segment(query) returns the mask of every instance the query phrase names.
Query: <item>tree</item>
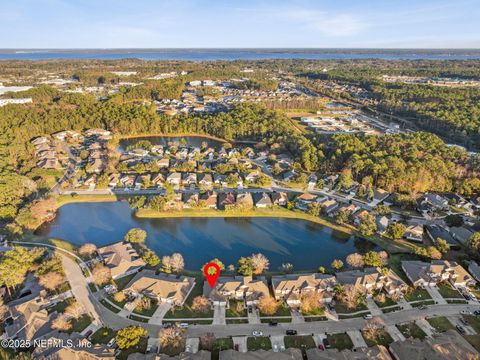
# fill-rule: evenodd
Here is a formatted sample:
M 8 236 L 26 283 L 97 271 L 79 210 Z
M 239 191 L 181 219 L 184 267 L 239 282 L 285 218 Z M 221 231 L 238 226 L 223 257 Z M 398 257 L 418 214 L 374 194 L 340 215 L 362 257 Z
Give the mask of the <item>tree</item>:
M 469 249 L 476 255 L 478 256 L 480 253 L 480 232 L 474 232 L 476 233 L 472 234 L 468 240 L 467 244 Z
M 381 257 L 379 253 L 374 251 L 368 251 L 363 257 L 363 259 L 365 266 L 379 267 L 383 265 L 383 262 Z
M 364 265 L 363 257 L 361 254 L 357 253 L 353 253 L 349 255 L 348 255 L 346 259 L 347 264 L 352 267 L 355 268 L 362 268 Z
M 308 204 L 308 213 L 313 216 L 317 217 L 320 215 L 321 211 L 321 206 L 319 203 L 315 202 Z
M 267 257 L 260 253 L 256 253 L 258 254 L 252 254 L 251 258 L 251 262 L 253 267 L 253 274 L 257 275 L 261 274 L 267 270 L 268 270 L 269 266 L 269 261 Z
M 57 272 L 50 272 L 40 276 L 39 283 L 45 288 L 52 291 L 58 289 L 65 281 L 64 277 L 60 274 Z
M 368 214 L 361 219 L 361 223 L 358 227 L 358 229 L 361 234 L 365 236 L 369 236 L 373 234 L 377 229 L 377 227 L 374 216 L 370 214 Z
M 357 307 L 360 302 L 361 296 L 361 295 L 358 290 L 354 285 L 347 285 L 343 287 L 343 291 L 340 295 L 341 302 L 342 302 L 346 305 L 348 309 L 353 309 Z
M 67 331 L 72 328 L 72 325 L 70 321 L 66 315 L 64 314 L 59 314 L 52 322 L 52 328 L 61 331 Z
M 459 227 L 463 225 L 464 223 L 463 217 L 461 215 L 457 214 L 446 215 L 445 220 L 446 224 L 450 227 Z
M 254 269 L 252 261 L 250 257 L 241 257 L 238 261 L 238 272 L 243 275 L 245 276 L 249 276 L 253 275 Z
M 157 266 L 160 262 L 160 258 L 152 251 L 151 250 L 147 250 L 143 253 L 142 258 L 145 262 L 147 264 L 152 267 L 153 267 Z
M 382 328 L 382 326 L 377 320 L 373 319 L 367 323 L 365 327 L 362 331 L 362 333 L 365 337 L 367 339 L 371 342 L 375 343 L 377 338 L 379 335 Z
M 150 200 L 150 201 L 148 205 L 149 208 L 155 211 L 164 211 L 166 205 L 166 201 L 164 197 L 159 195 L 155 196 Z
M 112 278 L 110 269 L 102 264 L 98 263 L 99 264 L 96 264 L 92 271 L 92 273 L 95 283 L 100 286 L 105 284 L 109 282 Z
M 178 352 L 182 349 L 184 349 L 185 345 L 186 339 L 184 331 L 181 331 L 176 328 L 168 328 L 162 330 L 159 335 L 159 339 L 160 347 L 163 352 L 173 353 Z
M 300 309 L 302 313 L 307 314 L 318 311 L 321 307 L 322 297 L 321 293 L 320 293 L 316 291 L 310 291 L 303 294 L 302 295 L 300 299 Z
M 32 267 L 35 262 L 44 254 L 44 250 L 39 248 L 34 248 L 30 251 L 23 247 L 15 247 L 11 250 L 6 251 L 0 259 L 0 284 L 4 284 L 7 288 L 8 292 L 24 282 L 27 273 Z
M 179 253 L 173 253 L 171 257 L 171 264 L 172 272 L 179 273 L 183 271 L 184 269 L 184 260 L 183 256 Z
M 287 274 L 292 272 L 294 267 L 293 264 L 289 263 L 282 263 L 282 264 L 280 268 L 281 271 Z
M 74 302 L 66 307 L 64 313 L 76 319 L 80 318 L 85 312 L 85 310 L 83 306 L 77 301 Z
M 332 263 L 331 262 L 331 266 L 333 269 L 338 271 L 339 270 L 344 267 L 343 261 L 342 261 L 338 259 L 334 259 Z
M 439 238 L 438 238 L 436 242 L 436 246 L 439 251 L 443 254 L 447 253 L 450 249 L 448 242 L 446 240 Z
M 126 295 L 121 291 L 117 292 L 113 295 L 113 298 L 116 302 L 121 303 L 126 300 Z
M 428 257 L 432 259 L 437 260 L 441 259 L 442 255 L 442 253 L 434 246 L 428 246 L 427 249 L 427 253 Z
M 344 209 L 340 209 L 335 216 L 335 221 L 339 224 L 346 224 L 350 222 L 351 215 L 351 211 Z
M 83 245 L 78 250 L 80 255 L 89 256 L 93 254 L 93 253 L 97 251 L 97 249 L 96 245 L 89 243 L 87 243 Z
M 201 336 L 200 336 L 199 340 L 200 344 L 200 348 L 203 350 L 210 351 L 210 352 L 214 350 L 214 346 L 216 339 L 213 333 L 209 333 L 209 332 Z
M 261 313 L 266 315 L 269 316 L 274 315 L 277 311 L 279 307 L 279 303 L 278 302 L 274 297 L 268 295 L 264 295 L 259 298 L 259 300 L 258 305 L 257 305 Z
M 127 242 L 136 243 L 142 243 L 146 240 L 147 234 L 145 230 L 138 228 L 133 228 L 128 231 L 123 239 Z
M 191 309 L 197 312 L 205 313 L 206 314 L 210 312 L 211 306 L 209 299 L 203 296 L 197 296 L 193 299 Z
M 214 263 L 218 265 L 221 271 L 225 270 L 225 266 L 222 261 L 221 261 L 217 258 L 215 258 L 209 262 L 210 263 Z M 208 263 L 207 263 L 202 266 L 201 271 L 203 274 L 204 268 Z
M 382 204 L 375 206 L 375 211 L 377 215 L 384 216 L 389 216 L 391 213 L 391 209 L 390 207 L 386 205 L 380 205 Z
M 127 349 L 135 346 L 140 343 L 141 338 L 147 336 L 147 331 L 139 326 L 128 326 L 128 327 L 118 330 L 115 337 L 117 343 L 120 349 Z
M 318 269 L 318 272 L 323 274 L 324 273 L 326 272 L 326 268 L 324 266 L 320 266 Z
M 397 240 L 402 238 L 405 233 L 406 229 L 405 225 L 401 223 L 396 222 L 388 225 L 388 227 L 385 233 L 386 236 L 394 240 Z

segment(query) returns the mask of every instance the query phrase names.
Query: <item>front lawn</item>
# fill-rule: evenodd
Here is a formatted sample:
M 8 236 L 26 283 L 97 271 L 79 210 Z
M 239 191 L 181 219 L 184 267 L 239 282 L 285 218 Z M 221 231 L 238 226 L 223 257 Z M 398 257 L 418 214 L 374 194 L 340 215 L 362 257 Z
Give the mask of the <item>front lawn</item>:
M 243 301 L 240 301 L 230 300 L 228 309 L 226 309 L 226 317 L 247 317 L 247 309 L 246 309 Z
M 72 328 L 68 331 L 69 333 L 76 332 L 80 333 L 91 324 L 92 320 L 89 315 L 85 314 L 80 317 L 81 318 L 76 319 L 72 319 L 71 324 L 72 322 Z
M 414 338 L 423 340 L 426 336 L 425 332 L 414 322 L 410 322 L 404 324 L 396 325 L 400 332 L 407 338 L 412 337 Z
M 478 334 L 476 335 L 465 335 L 464 337 L 479 353 L 480 351 L 480 335 Z
M 431 299 L 431 298 L 428 292 L 425 289 L 418 287 L 416 288 L 404 295 L 406 301 L 408 302 Z
M 272 345 L 269 337 L 248 337 L 247 340 L 247 348 L 249 351 L 264 350 L 270 350 L 272 349 Z
M 390 297 L 386 296 L 385 295 L 385 300 L 384 302 L 378 301 L 378 300 L 375 295 L 373 298 L 378 307 L 382 308 L 396 305 L 397 303 L 393 301 Z
M 468 321 L 470 327 L 471 326 L 479 335 L 480 333 L 480 317 L 479 317 L 472 315 L 463 315 L 464 319 Z
M 336 334 L 329 334 L 327 335 L 327 339 L 331 346 L 331 347 L 336 349 L 340 351 L 347 349 L 352 349 L 353 347 L 353 343 L 350 337 L 345 333 L 340 333 Z
M 132 312 L 137 314 L 151 317 L 157 309 L 158 308 L 158 304 L 156 301 L 152 300 L 151 302 L 151 306 L 148 309 L 140 307 L 137 306 Z
M 369 347 L 377 345 L 382 345 L 388 348 L 388 347 L 393 341 L 393 340 L 389 333 L 384 329 L 378 329 L 376 332 L 375 336 L 373 338 L 368 336 L 363 332 L 362 333 L 363 338 L 364 337 L 365 341 Z
M 289 318 L 261 318 L 261 323 L 268 323 L 272 322 L 285 323 L 290 323 L 292 319 L 290 318 L 292 317 L 287 317 Z
M 47 310 L 48 313 L 58 312 L 59 313 L 63 313 L 66 307 L 75 301 L 74 300 L 73 298 L 69 298 L 65 300 L 60 302 L 59 302 L 52 307 L 49 307 Z
M 93 333 L 90 339 L 93 344 L 107 344 L 115 335 L 115 331 L 111 329 L 106 327 L 103 327 L 99 329 L 94 333 Z
M 310 310 L 312 311 L 306 312 L 302 312 L 303 315 L 306 316 L 312 315 L 317 316 L 324 315 L 325 313 L 325 309 L 321 307 L 318 308 Z
M 335 311 L 340 314 L 346 314 L 355 313 L 361 311 L 367 311 L 368 307 L 363 303 L 358 304 L 355 308 L 351 309 L 350 309 L 343 303 L 339 301 L 336 301 L 334 307 Z
M 115 285 L 119 291 L 124 289 L 125 286 L 135 277 L 136 273 L 126 276 L 114 280 L 112 281 L 116 284 Z
M 441 317 L 428 318 L 426 319 L 432 327 L 436 329 L 439 332 L 446 332 L 444 331 L 455 329 L 453 325 L 446 317 L 440 316 Z
M 115 313 L 120 313 L 118 312 L 122 311 L 113 306 L 108 302 L 104 299 L 103 299 L 99 301 L 101 302 L 100 303 L 111 311 Z
M 146 351 L 148 340 L 148 339 L 143 337 L 140 340 L 139 344 L 133 347 L 121 350 L 121 352 L 117 355 L 117 359 L 120 360 L 127 360 L 128 356 L 134 353 L 143 353 L 143 355 Z
M 285 347 L 288 348 L 295 348 L 304 349 L 315 348 L 316 346 L 314 340 L 312 336 L 285 336 L 284 339 Z
M 216 339 L 213 345 L 213 350 L 221 351 L 231 349 L 233 349 L 234 344 L 233 343 L 233 339 L 229 338 L 219 338 L 217 339 Z
M 438 289 L 443 298 L 462 298 L 463 300 L 463 296 L 455 289 L 449 284 L 445 282 L 442 282 L 438 284 Z
M 213 310 L 208 310 L 210 311 L 206 313 L 195 311 L 193 310 L 190 305 L 185 304 L 181 307 L 173 307 L 166 313 L 165 318 L 169 319 L 182 318 L 213 318 Z

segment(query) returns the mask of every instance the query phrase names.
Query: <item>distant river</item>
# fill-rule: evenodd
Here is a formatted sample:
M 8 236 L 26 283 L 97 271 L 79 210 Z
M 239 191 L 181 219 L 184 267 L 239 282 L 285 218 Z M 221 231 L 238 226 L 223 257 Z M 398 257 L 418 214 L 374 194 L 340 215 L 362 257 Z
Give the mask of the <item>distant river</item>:
M 89 59 L 112 60 L 132 58 L 146 60 L 179 60 L 196 61 L 219 60 L 252 60 L 275 59 L 298 59 L 321 60 L 350 59 L 366 59 L 370 58 L 388 60 L 418 60 L 422 59 L 433 60 L 457 60 L 480 59 L 480 52 L 475 50 L 423 50 L 419 49 L 405 50 L 395 50 L 375 49 L 369 50 L 347 49 L 210 49 L 181 49 L 175 50 L 169 49 L 141 50 L 137 49 L 99 50 L 5 50 L 0 50 L 0 60 L 41 60 L 64 59 Z
M 59 209 L 57 217 L 51 223 L 45 224 L 36 232 L 40 235 L 49 236 L 66 240 L 79 245 L 90 242 L 100 246 L 121 240 L 129 228 L 138 227 L 146 230 L 148 235 L 146 244 L 160 256 L 179 252 L 184 256 L 187 269 L 198 270 L 207 261 L 217 257 L 227 265 L 236 263 L 239 257 L 261 252 L 270 259 L 270 270 L 277 270 L 284 262 L 291 262 L 296 270 L 313 270 L 322 265 L 328 267 L 335 258 L 343 259 L 351 252 L 370 250 L 373 246 L 364 240 L 358 239 L 308 221 L 297 219 L 269 218 L 175 218 L 141 219 L 134 216 L 126 201 L 120 202 L 82 203 L 67 204 Z

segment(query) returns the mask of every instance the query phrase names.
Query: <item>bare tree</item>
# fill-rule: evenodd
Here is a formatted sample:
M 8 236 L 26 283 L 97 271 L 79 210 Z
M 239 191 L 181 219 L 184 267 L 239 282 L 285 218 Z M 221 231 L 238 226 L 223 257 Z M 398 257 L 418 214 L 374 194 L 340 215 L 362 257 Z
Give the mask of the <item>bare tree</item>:
M 151 308 L 152 304 L 151 298 L 144 296 L 140 298 L 136 298 L 135 305 L 137 308 L 147 310 Z
M 353 285 L 346 285 L 344 288 L 343 292 L 341 295 L 341 300 L 347 307 L 347 308 L 351 309 L 355 308 L 358 304 L 359 292 L 357 288 Z
M 123 292 L 119 291 L 120 292 L 116 292 L 113 296 L 113 298 L 116 302 L 121 303 L 126 300 L 126 296 Z
M 101 264 L 98 264 L 93 268 L 92 273 L 94 280 L 97 285 L 103 285 L 107 283 L 111 280 L 111 272 L 109 268 Z
M 61 331 L 66 331 L 72 328 L 72 325 L 66 315 L 62 314 L 61 314 L 55 318 L 52 322 L 52 328 Z
M 310 313 L 317 310 L 321 308 L 322 296 L 322 294 L 318 292 L 314 291 L 310 291 L 303 294 L 302 295 L 300 301 L 300 310 L 304 313 Z
M 183 256 L 179 253 L 174 253 L 171 257 L 171 263 L 172 271 L 176 273 L 180 273 L 184 268 L 184 260 Z
M 186 338 L 185 336 L 185 332 L 180 330 L 176 328 L 168 328 L 161 331 L 159 337 L 160 348 L 165 352 L 165 350 L 171 350 L 168 352 L 175 352 L 179 351 L 185 347 Z
M 279 303 L 278 302 L 275 298 L 268 295 L 265 295 L 259 298 L 258 307 L 261 312 L 266 315 L 272 315 L 276 313 L 279 307 Z
M 198 296 L 193 299 L 191 308 L 195 311 L 203 313 L 207 313 L 210 311 L 211 307 L 209 299 L 203 296 Z
M 382 328 L 382 326 L 377 320 L 373 319 L 367 323 L 365 327 L 362 331 L 362 332 L 366 339 L 367 339 L 373 342 L 377 342 L 375 340 L 379 334 L 379 333 Z
M 348 265 L 354 268 L 360 268 L 364 266 L 363 256 L 361 254 L 357 253 L 352 253 L 346 257 L 346 261 Z
M 252 264 L 254 269 L 254 274 L 261 274 L 269 268 L 269 261 L 267 257 L 260 253 L 256 254 L 252 254 L 251 259 Z
M 75 302 L 66 307 L 66 308 L 64 313 L 76 319 L 80 318 L 85 312 L 85 310 L 83 306 L 78 302 Z
M 172 271 L 172 261 L 171 256 L 163 256 L 161 261 L 162 267 L 162 271 L 164 271 L 166 273 L 171 273 Z
M 97 252 L 97 247 L 95 244 L 89 243 L 87 243 L 83 245 L 78 250 L 80 255 L 84 255 L 89 256 L 95 252 L 96 250 Z
M 58 289 L 65 281 L 64 277 L 60 274 L 57 272 L 50 272 L 40 276 L 39 283 L 45 288 L 52 291 Z
M 384 266 L 388 264 L 388 253 L 385 251 L 379 251 L 378 254 L 380 258 L 382 265 Z
M 213 350 L 213 346 L 215 342 L 216 339 L 213 333 L 207 333 L 205 334 L 199 338 L 200 344 L 200 348 L 203 350 L 211 351 Z

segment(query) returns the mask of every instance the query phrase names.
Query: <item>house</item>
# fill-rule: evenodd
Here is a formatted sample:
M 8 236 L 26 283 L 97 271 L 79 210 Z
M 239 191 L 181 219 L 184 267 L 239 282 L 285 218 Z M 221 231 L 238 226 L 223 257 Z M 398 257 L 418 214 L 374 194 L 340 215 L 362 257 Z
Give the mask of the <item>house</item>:
M 448 230 L 441 226 L 436 224 L 431 225 L 424 225 L 425 232 L 430 240 L 437 245 L 438 239 L 442 239 L 446 241 L 450 249 L 460 249 L 460 245 L 452 236 Z
M 265 277 L 259 277 L 255 279 L 251 276 L 226 276 L 224 277 L 219 277 L 213 289 L 210 286 L 207 282 L 204 282 L 203 295 L 208 298 L 209 298 L 213 305 L 228 305 L 230 300 L 244 300 L 246 305 L 249 306 L 257 304 L 261 296 L 269 296 L 269 290 L 267 281 Z
M 423 243 L 423 238 L 424 230 L 423 225 L 418 224 L 420 225 L 411 225 L 407 227 L 405 232 L 404 234 L 404 238 L 411 241 Z
M 42 144 L 49 144 L 50 142 L 50 141 L 47 137 L 43 136 L 41 136 L 36 138 L 32 140 L 31 139 L 31 144 L 35 146 L 35 147 Z
M 472 260 L 469 264 L 468 270 L 473 277 L 477 282 L 480 282 L 480 267 L 477 262 L 476 262 Z
M 203 173 L 205 174 L 199 174 L 198 179 L 198 181 L 199 185 L 205 187 L 209 187 L 213 186 L 213 178 L 212 174 L 208 173 Z
M 259 208 L 263 208 L 270 207 L 272 206 L 272 202 L 270 197 L 268 193 L 264 192 L 260 192 L 262 193 L 254 193 L 253 196 L 255 202 L 255 206 Z
M 153 299 L 160 303 L 166 303 L 178 306 L 182 306 L 195 285 L 195 279 L 191 277 L 161 273 L 156 274 L 154 270 L 144 270 L 137 273 L 129 283 L 128 283 L 123 291 L 136 297 L 143 295 Z
M 318 181 L 318 177 L 314 174 L 311 174 L 308 179 L 307 183 L 308 187 L 309 190 L 313 190 L 316 185 Z
M 137 252 L 130 243 L 123 242 L 119 242 L 114 244 L 99 248 L 97 251 L 106 265 L 111 271 L 112 278 L 115 279 L 129 275 L 139 271 L 146 265 Z
M 156 161 L 156 162 L 159 167 L 159 168 L 163 169 L 161 168 L 168 168 L 170 164 L 170 160 L 167 158 L 163 158 Z
M 170 184 L 179 186 L 182 180 L 182 178 L 181 173 L 175 172 L 168 174 L 166 181 Z
M 183 193 L 182 198 L 183 204 L 183 208 L 188 208 L 195 207 L 198 203 L 199 199 L 199 195 L 196 193 Z
M 288 197 L 286 192 L 273 192 L 271 195 L 272 200 L 272 204 L 275 205 L 282 206 L 286 206 L 288 202 Z
M 414 286 L 434 286 L 440 282 L 444 281 L 448 281 L 454 286 L 466 286 L 475 284 L 475 281 L 465 269 L 457 263 L 444 260 L 433 260 L 429 263 L 420 261 L 402 261 L 401 266 L 408 278 Z
M 377 216 L 376 218 L 377 232 L 381 234 L 385 233 L 390 223 L 391 222 L 389 218 L 385 216 Z
M 220 193 L 218 197 L 219 199 L 218 207 L 222 210 L 224 210 L 235 205 L 235 196 L 233 193 L 229 192 L 225 193 Z
M 261 174 L 257 171 L 252 171 L 252 172 L 244 174 L 244 180 L 252 183 L 256 181 L 260 175 Z
M 11 339 L 32 340 L 37 338 L 43 334 L 50 332 L 51 330 L 48 324 L 50 320 L 50 316 L 44 307 L 45 303 L 41 298 L 38 297 L 16 305 L 9 306 L 7 313 L 4 315 L 5 333 L 6 339 Z
M 452 237 L 458 242 L 466 246 L 470 238 L 474 233 L 474 232 L 466 227 L 462 226 L 460 227 L 451 227 L 450 226 L 449 231 Z
M 213 177 L 214 179 L 214 183 L 221 186 L 222 187 L 227 187 L 228 185 L 226 181 L 227 176 L 225 175 L 215 173 Z
M 109 187 L 113 188 L 117 186 L 119 184 L 120 178 L 120 174 L 116 173 L 114 173 L 109 175 Z
M 438 333 L 431 337 L 426 337 L 424 340 L 416 339 L 412 337 L 402 341 L 396 341 L 389 345 L 389 350 L 394 360 L 418 360 L 422 359 L 449 360 L 453 359 L 458 360 L 466 359 L 473 360 L 478 360 L 479 358 L 477 350 L 455 330 L 449 330 L 442 333 Z
M 165 176 L 161 173 L 153 173 L 151 177 L 151 181 L 154 185 L 158 187 L 159 186 L 163 185 L 165 182 Z
M 326 274 L 316 273 L 312 274 L 289 274 L 277 276 L 272 276 L 272 286 L 275 298 L 278 300 L 284 299 L 289 306 L 299 306 L 302 295 L 312 291 L 322 293 L 322 302 L 331 302 L 333 295 L 333 289 L 336 284 L 335 276 Z
M 336 273 L 338 283 L 345 285 L 352 285 L 362 292 L 371 293 L 376 290 L 383 290 L 390 295 L 400 292 L 407 288 L 407 284 L 395 273 L 391 270 L 385 271 L 378 267 L 371 267 L 361 270 L 353 270 Z
M 203 203 L 205 207 L 215 209 L 217 208 L 217 193 L 213 191 L 208 191 L 200 195 L 200 199 Z
M 124 187 L 129 188 L 133 187 L 135 183 L 136 176 L 134 175 L 122 175 L 120 178 L 120 182 L 122 183 Z
M 197 174 L 195 173 L 188 173 L 186 174 L 185 174 L 183 179 L 182 182 L 185 185 L 191 186 L 192 185 L 196 185 L 197 181 Z
M 314 202 L 317 198 L 317 196 L 309 193 L 303 193 L 303 194 L 297 197 L 296 200 L 296 207 L 300 209 L 306 210 L 311 203 Z
M 355 226 L 359 226 L 365 218 L 369 216 L 370 214 L 371 213 L 367 210 L 363 210 L 358 212 L 353 215 L 353 221 Z
M 336 200 L 332 199 L 330 199 L 322 203 L 322 211 L 327 215 L 331 215 L 339 206 L 339 205 Z
M 282 176 L 283 180 L 288 182 L 294 179 L 297 175 L 294 170 L 290 170 L 292 171 L 287 171 L 282 174 Z
M 237 194 L 236 203 L 237 206 L 242 208 L 247 209 L 253 208 L 254 203 L 252 195 L 250 192 L 245 192 L 247 193 L 241 193 Z
M 371 202 L 370 205 L 373 206 L 377 205 L 389 197 L 390 193 L 380 188 L 375 188 L 373 192 L 373 197 Z

